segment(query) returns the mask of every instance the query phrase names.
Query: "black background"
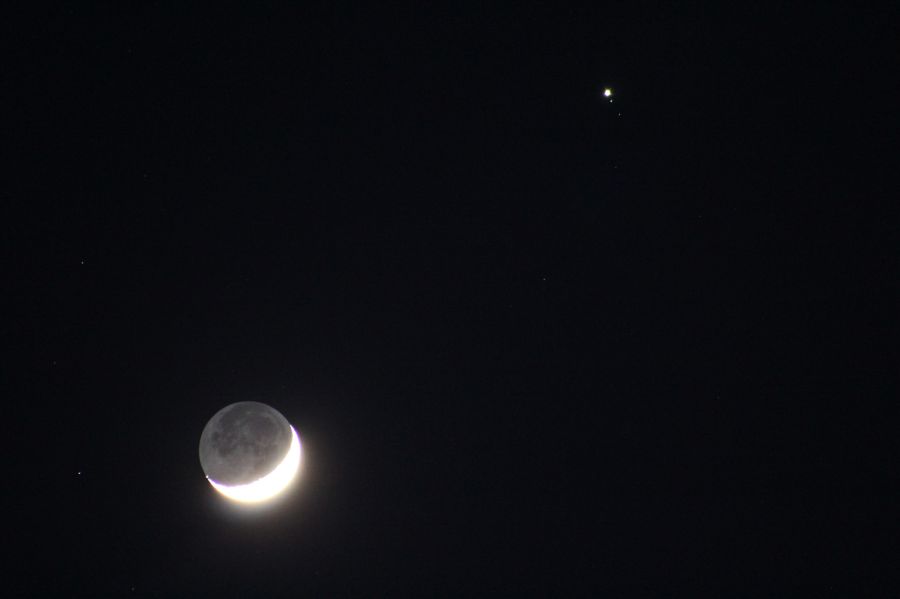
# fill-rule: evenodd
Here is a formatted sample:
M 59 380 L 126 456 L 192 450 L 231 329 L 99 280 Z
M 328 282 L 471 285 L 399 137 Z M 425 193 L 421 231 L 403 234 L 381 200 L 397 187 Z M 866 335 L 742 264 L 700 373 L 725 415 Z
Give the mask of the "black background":
M 885 180 L 898 155 L 882 110 L 892 104 L 891 15 L 828 7 L 809 14 L 750 7 L 735 13 L 701 6 L 535 5 L 508 11 L 469 5 L 223 9 L 143 5 L 54 8 L 4 19 L 8 183 L 4 187 L 5 407 L 6 546 L 15 549 L 4 584 L 15 593 L 295 595 L 628 593 L 814 591 L 818 596 L 890 589 L 899 558 L 895 523 L 897 466 L 888 409 L 896 399 L 897 226 L 889 211 L 897 189 Z M 205 482 L 196 453 L 207 419 L 227 403 L 251 399 L 271 404 L 295 424 L 304 442 L 303 476 L 286 501 L 263 513 L 239 516 Z

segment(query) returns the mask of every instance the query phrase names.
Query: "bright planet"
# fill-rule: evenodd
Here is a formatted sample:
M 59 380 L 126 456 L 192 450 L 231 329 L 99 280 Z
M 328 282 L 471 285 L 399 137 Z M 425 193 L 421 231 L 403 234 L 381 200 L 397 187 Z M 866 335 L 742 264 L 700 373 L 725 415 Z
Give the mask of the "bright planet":
M 242 503 L 263 503 L 283 493 L 295 478 L 299 470 L 301 455 L 301 446 L 298 434 L 283 415 L 273 408 L 260 402 L 246 401 L 228 405 L 215 414 L 206 425 L 201 435 L 199 449 L 200 463 L 206 477 L 215 490 L 230 499 Z

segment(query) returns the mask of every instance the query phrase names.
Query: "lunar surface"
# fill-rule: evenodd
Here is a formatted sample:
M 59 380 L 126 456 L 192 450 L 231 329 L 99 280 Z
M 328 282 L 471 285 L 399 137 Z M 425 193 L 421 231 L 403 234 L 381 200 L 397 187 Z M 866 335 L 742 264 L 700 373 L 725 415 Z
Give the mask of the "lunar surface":
M 211 418 L 202 432 L 199 449 L 200 462 L 207 479 L 214 488 L 227 497 L 237 501 L 251 503 L 266 501 L 281 493 L 295 477 L 300 465 L 301 449 L 299 437 L 294 429 L 282 415 L 271 407 L 261 403 L 249 401 L 232 404 L 222 409 Z

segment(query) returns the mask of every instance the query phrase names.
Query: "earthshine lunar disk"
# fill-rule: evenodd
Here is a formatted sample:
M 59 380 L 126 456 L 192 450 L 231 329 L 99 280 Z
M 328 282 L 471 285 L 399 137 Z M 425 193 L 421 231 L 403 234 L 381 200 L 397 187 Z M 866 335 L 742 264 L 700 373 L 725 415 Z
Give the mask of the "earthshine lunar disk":
M 243 503 L 261 503 L 273 498 L 283 492 L 296 477 L 301 462 L 301 446 L 299 437 L 295 430 L 281 414 L 266 404 L 250 401 L 231 404 L 215 414 L 206 425 L 201 435 L 199 451 L 201 465 L 208 481 L 218 492 L 230 499 Z

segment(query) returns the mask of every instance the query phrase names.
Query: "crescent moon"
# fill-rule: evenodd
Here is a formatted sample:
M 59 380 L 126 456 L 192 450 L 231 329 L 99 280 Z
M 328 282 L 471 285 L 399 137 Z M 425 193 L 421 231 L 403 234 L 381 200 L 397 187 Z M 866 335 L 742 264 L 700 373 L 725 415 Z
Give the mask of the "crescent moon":
M 217 491 L 228 498 L 241 503 L 260 503 L 273 498 L 285 490 L 296 477 L 301 461 L 301 446 L 299 437 L 295 429 L 290 426 L 292 437 L 289 449 L 284 458 L 270 473 L 248 484 L 229 486 L 218 483 L 207 476 L 206 478 Z

